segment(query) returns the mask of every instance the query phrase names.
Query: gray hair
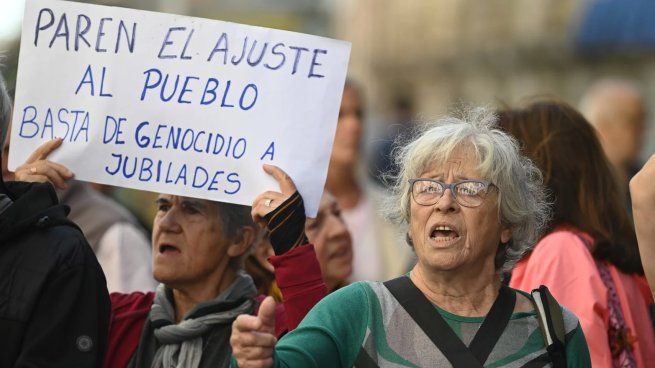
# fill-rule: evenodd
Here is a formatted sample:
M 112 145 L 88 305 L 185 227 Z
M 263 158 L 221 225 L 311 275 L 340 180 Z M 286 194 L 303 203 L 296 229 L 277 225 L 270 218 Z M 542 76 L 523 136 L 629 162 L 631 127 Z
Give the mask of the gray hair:
M 407 231 L 410 220 L 410 203 L 411 197 L 409 179 L 418 177 L 433 165 L 443 163 L 461 146 L 471 146 L 479 162 L 478 168 L 483 178 L 492 182 L 499 190 L 498 209 L 501 222 L 512 230 L 512 240 L 505 246 L 499 246 L 496 261 L 496 269 L 502 273 L 509 272 L 523 255 L 533 248 L 550 216 L 550 208 L 547 202 L 541 173 L 531 160 L 520 154 L 518 143 L 513 137 L 497 128 L 497 118 L 489 108 L 464 108 L 459 117 L 446 117 L 429 124 L 418 127 L 408 140 L 400 138 L 392 154 L 399 171 L 393 179 L 393 192 L 385 206 L 385 213 L 389 219 L 399 224 Z
M 251 216 L 251 207 L 242 205 L 220 202 L 215 202 L 217 205 L 223 233 L 226 239 L 232 241 L 236 241 L 243 235 L 242 231 L 244 227 L 252 227 L 255 232 L 255 236 L 247 251 L 242 256 L 232 259 L 230 263 L 231 267 L 237 270 L 243 268 L 243 262 L 254 249 L 261 239 L 263 233 L 257 224 L 255 224 Z
M 11 99 L 7 90 L 6 84 L 1 73 L 0 76 L 0 149 L 2 149 L 6 135 L 8 134 L 8 129 L 10 122 L 12 111 L 12 103 Z

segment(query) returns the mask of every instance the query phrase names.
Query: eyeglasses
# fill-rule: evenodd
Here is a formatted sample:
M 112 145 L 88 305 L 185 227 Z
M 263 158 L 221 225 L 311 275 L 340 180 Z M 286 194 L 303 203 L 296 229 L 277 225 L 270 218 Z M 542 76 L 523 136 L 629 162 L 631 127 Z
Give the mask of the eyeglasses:
M 465 207 L 476 207 L 482 204 L 490 189 L 494 184 L 487 181 L 479 180 L 465 180 L 449 184 L 432 179 L 418 178 L 409 180 L 412 196 L 415 202 L 420 205 L 427 206 L 433 205 L 437 203 L 443 195 L 447 189 L 451 189 L 451 194 L 458 204 Z

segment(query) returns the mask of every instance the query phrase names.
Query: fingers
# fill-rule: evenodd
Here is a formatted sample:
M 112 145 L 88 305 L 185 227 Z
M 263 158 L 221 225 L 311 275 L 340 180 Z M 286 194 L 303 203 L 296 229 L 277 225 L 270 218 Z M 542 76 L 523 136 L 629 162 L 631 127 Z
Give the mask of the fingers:
M 275 315 L 276 303 L 272 296 L 267 296 L 261 304 L 259 308 L 257 317 L 261 320 L 262 326 L 260 331 L 265 331 L 270 333 L 274 333 L 275 329 Z
M 259 360 L 248 360 L 242 359 L 244 360 L 237 359 L 238 366 L 241 368 L 263 368 L 272 367 L 273 365 L 273 357 Z
M 62 144 L 63 140 L 62 138 L 58 138 L 51 140 L 44 143 L 35 150 L 29 157 L 25 163 L 32 163 L 38 160 L 42 160 L 46 159 L 49 155 L 51 153 L 58 148 Z
M 279 183 L 281 191 L 284 195 L 290 196 L 296 191 L 296 187 L 293 181 L 288 174 L 278 167 L 273 165 L 264 164 L 263 168 L 266 173 L 272 176 Z
M 67 188 L 66 181 L 72 178 L 75 175 L 67 168 L 60 164 L 47 160 L 47 157 L 62 144 L 63 138 L 57 138 L 44 143 L 35 150 L 29 157 L 24 164 L 17 168 L 15 174 L 15 179 L 19 181 L 32 182 L 51 182 L 56 188 L 63 189 Z
M 65 189 L 69 186 L 65 182 L 73 177 L 73 173 L 64 166 L 47 160 L 38 160 L 34 162 L 23 164 L 16 170 L 15 175 L 16 180 L 28 182 L 43 182 L 50 181 L 56 188 Z
M 271 191 L 267 191 L 257 196 L 253 202 L 251 213 L 251 215 L 254 221 L 265 227 L 266 223 L 263 223 L 263 219 L 266 215 L 274 210 L 289 197 L 277 192 Z
M 262 358 L 261 352 L 267 350 L 264 348 L 272 349 L 278 341 L 273 334 L 255 331 L 251 331 L 249 332 L 242 332 L 237 334 L 231 342 L 234 345 L 239 346 L 244 356 L 248 356 L 250 358 Z
M 30 175 L 28 176 L 24 176 L 23 178 L 19 178 L 17 175 L 15 178 L 16 181 L 30 182 L 34 183 L 35 182 L 44 183 L 49 182 L 49 178 L 43 175 Z
M 255 331 L 259 330 L 262 326 L 262 322 L 257 316 L 247 315 L 243 314 L 238 316 L 233 324 L 233 331 L 242 332 L 246 332 Z
M 261 320 L 258 316 L 244 315 L 240 315 L 235 321 L 232 326 L 232 333 L 230 338 L 233 354 L 240 367 L 270 367 L 273 363 L 273 348 L 278 341 L 272 333 L 258 331 L 263 328 L 263 324 Z M 268 313 L 268 305 L 267 308 L 264 313 Z

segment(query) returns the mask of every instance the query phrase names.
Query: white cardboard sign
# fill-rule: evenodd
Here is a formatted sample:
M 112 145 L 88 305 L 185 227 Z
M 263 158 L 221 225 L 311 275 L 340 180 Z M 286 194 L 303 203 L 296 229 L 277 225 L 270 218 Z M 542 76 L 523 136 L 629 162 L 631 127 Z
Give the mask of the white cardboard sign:
M 326 175 L 348 63 L 350 44 L 346 42 L 291 32 L 190 17 L 54 0 L 27 0 L 24 17 L 8 167 L 14 171 L 43 142 L 58 137 L 64 138 L 63 145 L 49 158 L 70 167 L 78 179 L 144 190 L 250 205 L 257 194 L 267 190 L 278 190 L 277 183 L 262 170 L 262 163 L 274 164 L 284 169 L 293 179 L 304 198 L 308 217 L 316 214 Z

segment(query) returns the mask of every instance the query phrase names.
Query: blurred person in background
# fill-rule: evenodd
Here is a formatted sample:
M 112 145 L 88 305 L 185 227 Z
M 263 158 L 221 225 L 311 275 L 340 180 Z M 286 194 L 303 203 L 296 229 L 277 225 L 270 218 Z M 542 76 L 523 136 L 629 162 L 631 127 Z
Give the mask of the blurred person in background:
M 637 173 L 641 166 L 637 159 L 642 143 L 646 120 L 647 110 L 645 102 L 641 94 L 635 86 L 625 80 L 613 79 L 603 79 L 592 85 L 584 94 L 580 103 L 580 110 L 585 117 L 596 129 L 602 147 L 610 163 L 613 167 L 629 214 L 631 214 L 631 206 L 628 187 L 629 180 Z
M 57 194 L 61 203 L 70 207 L 69 219 L 74 222 L 82 229 L 104 272 L 107 280 L 107 286 L 110 292 L 124 292 L 154 290 L 158 284 L 152 276 L 150 246 L 149 240 L 145 232 L 136 219 L 127 209 L 112 199 L 93 189 L 89 183 L 70 179 L 73 173 L 47 160 L 48 155 L 62 143 L 44 144 L 49 149 L 40 157 L 34 157 L 16 169 L 15 173 L 8 171 L 7 158 L 2 160 L 2 172 L 4 180 L 15 180 L 19 177 L 24 181 L 33 181 L 41 179 L 46 175 L 57 184 Z M 8 157 L 10 142 L 8 135 L 3 150 L 3 157 Z
M 651 293 L 655 295 L 655 226 L 653 226 L 653 219 L 655 219 L 655 155 L 653 155 L 639 172 L 634 176 L 630 182 L 630 191 L 632 198 L 633 213 L 637 238 L 645 274 L 648 279 L 651 289 Z
M 341 212 L 335 199 L 328 191 L 323 192 L 316 218 L 307 218 L 305 224 L 305 233 L 309 241 L 314 247 L 328 293 L 346 285 L 352 272 L 352 243 L 350 234 L 341 216 Z M 278 302 L 283 301 L 281 293 L 276 281 L 275 268 L 279 268 L 278 258 L 275 254 L 269 238 L 265 235 L 256 248 L 246 261 L 245 270 L 252 276 L 260 294 L 271 295 Z
M 354 254 L 352 280 L 382 280 L 409 270 L 413 257 L 410 249 L 398 246 L 398 235 L 395 228 L 382 217 L 376 204 L 381 202 L 385 194 L 380 192 L 371 184 L 366 182 L 368 176 L 363 172 L 362 141 L 364 122 L 364 105 L 362 88 L 352 80 L 347 80 L 344 88 L 326 182 L 326 188 L 335 198 L 342 211 L 343 218 L 352 236 L 353 250 Z
M 110 314 L 110 302 L 103 273 L 82 233 L 76 225 L 67 218 L 68 206 L 59 205 L 54 190 L 50 184 L 15 182 L 5 182 L 0 179 L 0 367 L 98 367 L 102 362 L 106 346 Z M 0 74 L 0 144 L 8 133 L 7 129 L 11 116 L 11 102 L 3 79 Z M 2 162 L 6 162 L 6 154 L 1 154 Z M 32 156 L 44 154 L 41 149 Z M 50 145 L 61 143 L 56 141 Z
M 382 137 L 376 139 L 375 143 L 372 149 L 370 163 L 370 176 L 375 180 L 377 184 L 386 187 L 391 185 L 386 179 L 396 177 L 398 172 L 398 168 L 393 161 L 392 151 L 395 143 L 401 138 L 411 133 L 412 121 L 414 117 L 414 107 L 412 98 L 408 96 L 398 96 L 394 104 L 394 113 L 393 120 L 387 125 L 386 130 Z
M 531 158 L 543 173 L 544 182 L 554 201 L 553 215 L 546 232 L 534 249 L 521 260 L 512 272 L 509 286 L 528 291 L 545 284 L 560 303 L 574 312 L 579 319 L 588 342 L 593 367 L 651 367 L 655 365 L 655 338 L 648 311 L 652 298 L 646 291 L 634 230 L 622 201 L 619 188 L 611 173 L 611 169 L 593 128 L 578 111 L 564 103 L 547 101 L 537 101 L 525 107 L 500 111 L 500 127 L 519 140 L 525 155 Z

